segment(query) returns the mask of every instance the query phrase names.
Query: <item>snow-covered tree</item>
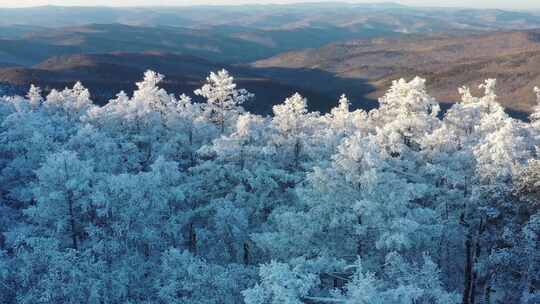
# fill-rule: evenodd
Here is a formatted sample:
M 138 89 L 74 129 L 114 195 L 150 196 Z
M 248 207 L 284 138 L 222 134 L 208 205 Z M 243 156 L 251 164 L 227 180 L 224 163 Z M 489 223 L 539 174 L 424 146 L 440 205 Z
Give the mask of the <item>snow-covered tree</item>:
M 26 96 L 0 97 L 0 298 L 2 303 L 78 303 L 101 304 L 140 303 L 238 303 L 259 304 L 282 303 L 379 303 L 412 304 L 535 303 L 539 300 L 540 170 L 538 155 L 540 108 L 535 107 L 530 123 L 511 118 L 498 102 L 494 78 L 482 83 L 483 95 L 475 97 L 467 87 L 459 89 L 462 98 L 441 116 L 437 101 L 426 92 L 426 79 L 397 80 L 380 100 L 380 108 L 369 111 L 354 110 L 345 94 L 329 113 L 309 112 L 307 100 L 297 93 L 273 108 L 273 115 L 265 117 L 244 111 L 241 105 L 254 96 L 235 85 L 233 77 L 224 70 L 209 75 L 206 83 L 194 93 L 202 98 L 195 103 L 190 96 L 172 94 L 159 87 L 165 76 L 148 70 L 131 97 L 122 91 L 104 106 L 93 105 L 90 92 L 79 83 L 60 91 L 54 90 L 44 99 L 40 89 L 32 85 Z
M 71 120 L 79 120 L 93 105 L 93 104 L 90 98 L 90 93 L 79 81 L 71 89 L 67 88 L 62 91 L 53 90 L 47 97 L 43 104 L 50 111 L 64 115 L 65 115 Z M 33 99 L 32 104 L 34 104 L 38 92 L 33 91 L 30 97 Z
M 439 121 L 437 117 L 440 109 L 438 104 L 434 98 L 428 95 L 426 88 L 426 80 L 418 77 L 408 82 L 403 79 L 393 82 L 392 86 L 386 94 L 379 100 L 380 108 L 370 113 L 370 118 L 375 127 L 380 127 L 379 133 L 382 141 L 386 148 L 389 152 L 398 154 L 408 150 L 418 150 L 421 146 L 425 135 L 433 131 L 438 125 Z
M 79 160 L 75 152 L 64 151 L 49 156 L 44 164 L 37 172 L 38 179 L 34 189 L 37 204 L 24 211 L 38 226 L 38 229 L 43 229 L 43 234 L 63 241 L 74 249 L 79 249 L 81 241 L 84 236 L 84 225 L 87 217 L 91 216 L 92 210 L 90 198 L 94 176 L 92 163 Z
M 275 133 L 268 144 L 274 149 L 273 153 L 276 161 L 286 167 L 292 170 L 302 169 L 303 163 L 309 161 L 313 155 L 310 150 L 317 147 L 311 145 L 310 140 L 315 138 L 314 135 L 316 131 L 315 127 L 319 117 L 319 113 L 309 113 L 307 105 L 307 99 L 303 97 L 300 94 L 296 93 L 285 100 L 283 104 L 277 105 L 273 107 L 273 111 L 274 115 L 271 123 Z
M 259 273 L 261 283 L 243 292 L 244 298 L 246 304 L 275 304 L 282 303 L 299 304 L 304 303 L 303 298 L 308 295 L 309 291 L 318 281 L 317 276 L 311 273 L 303 271 L 300 267 L 291 267 L 287 264 L 271 261 L 272 262 L 260 266 Z
M 39 107 L 43 102 L 42 92 L 40 88 L 35 86 L 32 84 L 26 96 L 32 106 L 35 108 Z
M 217 72 L 218 73 L 211 72 L 207 79 L 205 84 L 199 89 L 195 90 L 195 94 L 206 99 L 205 111 L 211 121 L 215 123 L 223 133 L 238 113 L 242 112 L 241 104 L 249 100 L 255 96 L 244 89 L 237 89 L 237 86 L 234 82 L 234 78 L 224 69 Z

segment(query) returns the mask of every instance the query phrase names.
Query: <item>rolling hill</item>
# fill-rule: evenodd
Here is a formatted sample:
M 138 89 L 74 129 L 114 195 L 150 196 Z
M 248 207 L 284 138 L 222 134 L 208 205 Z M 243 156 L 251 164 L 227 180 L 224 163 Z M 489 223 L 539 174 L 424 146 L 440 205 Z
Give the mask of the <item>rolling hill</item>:
M 486 78 L 497 78 L 501 101 L 508 109 L 527 113 L 536 102 L 532 89 L 536 85 L 540 85 L 540 31 L 512 31 L 462 36 L 441 35 L 428 37 L 420 36 L 404 38 L 387 38 L 351 41 L 343 43 L 330 44 L 321 48 L 289 52 L 270 58 L 258 61 L 252 64 L 267 76 L 276 79 L 284 79 L 286 84 L 289 78 L 280 76 L 282 74 L 287 75 L 288 70 L 306 70 L 326 72 L 338 78 L 347 79 L 352 82 L 363 80 L 377 89 L 368 95 L 374 98 L 381 96 L 391 83 L 391 80 L 403 77 L 408 78 L 418 75 L 427 78 L 429 88 L 441 102 L 454 102 L 459 98 L 457 90 L 459 86 L 466 85 L 475 87 Z M 313 86 L 325 85 L 322 83 L 313 83 Z
M 135 88 L 135 82 L 140 81 L 145 70 L 152 69 L 167 76 L 162 86 L 170 92 L 178 95 L 182 93 L 192 95 L 193 90 L 201 86 L 209 72 L 224 68 L 228 69 L 235 77 L 239 86 L 247 89 L 256 94 L 257 99 L 245 105 L 246 109 L 257 113 L 266 114 L 271 113 L 272 106 L 280 103 L 287 97 L 300 90 L 300 88 L 280 83 L 257 75 L 251 69 L 215 63 L 193 56 L 154 52 L 147 53 L 128 53 L 84 54 L 53 57 L 39 64 L 29 67 L 20 67 L 0 69 L 0 83 L 7 83 L 23 90 L 27 89 L 30 84 L 35 84 L 43 88 L 46 93 L 53 89 L 62 89 L 80 80 L 90 90 L 96 103 L 103 104 L 122 90 L 130 94 Z M 329 107 L 333 106 L 333 98 L 321 93 L 309 90 L 301 90 L 310 100 L 310 108 L 314 110 L 327 111 Z
M 347 93 L 356 106 L 368 109 L 377 105 L 376 100 L 388 87 L 392 79 L 419 75 L 427 78 L 431 89 L 442 102 L 454 102 L 457 97 L 457 87 L 464 84 L 475 86 L 485 77 L 499 78 L 502 102 L 514 111 L 527 112 L 535 102 L 530 88 L 540 83 L 538 64 L 540 38 L 540 13 L 536 12 L 477 9 L 419 8 L 390 3 L 364 4 L 338 3 L 307 3 L 287 5 L 213 6 L 117 8 L 99 7 L 65 7 L 51 6 L 20 9 L 0 9 L 0 81 L 23 87 L 33 82 L 48 88 L 60 88 L 79 79 L 93 89 L 98 101 L 103 102 L 122 89 L 129 91 L 145 69 L 152 68 L 168 76 L 167 85 L 175 92 L 191 92 L 211 70 L 226 67 L 249 89 L 259 92 L 258 107 L 261 113 L 269 113 L 272 104 L 279 102 L 290 93 L 299 91 L 311 97 L 314 110 L 329 110 L 341 93 Z
M 288 30 L 296 28 L 317 28 L 332 27 L 357 29 L 361 26 L 383 28 L 394 31 L 421 32 L 430 32 L 469 29 L 485 30 L 502 29 L 532 28 L 540 26 L 540 14 L 532 11 L 511 11 L 491 9 L 437 8 L 414 7 L 388 2 L 377 3 L 313 2 L 313 3 L 249 5 L 209 6 L 186 6 L 172 7 L 156 6 L 123 8 L 103 7 L 75 7 L 47 6 L 19 9 L 0 9 L 0 26 L 34 26 L 51 28 L 80 26 L 90 24 L 116 23 L 134 26 L 156 27 L 167 26 L 197 29 L 220 28 L 224 30 L 243 28 L 262 30 Z
M 133 52 L 145 52 L 150 51 L 184 53 L 211 59 L 215 61 L 234 62 L 244 59 L 253 59 L 262 58 L 276 53 L 252 42 L 228 37 L 205 30 L 195 30 L 165 27 L 155 28 L 130 26 L 121 24 L 92 24 L 83 26 L 40 30 L 25 33 L 18 39 L 4 39 L 0 45 L 0 58 L 5 58 L 5 61 L 23 65 L 34 65 L 52 56 L 67 55 L 86 53 Z
M 367 28 L 355 31 L 333 27 L 317 28 L 301 28 L 286 30 L 257 30 L 245 28 L 227 28 L 195 29 L 165 26 L 155 27 L 134 26 L 115 23 L 113 24 L 91 24 L 82 26 L 47 29 L 39 29 L 22 33 L 17 38 L 12 35 L 0 35 L 0 58 L 4 58 L 5 62 L 22 65 L 31 65 L 36 64 L 52 56 L 59 55 L 87 53 L 132 52 L 145 52 L 152 51 L 187 54 L 194 55 L 218 62 L 237 63 L 244 63 L 269 57 L 287 51 L 312 47 L 319 47 L 332 42 L 345 40 L 353 38 L 365 38 L 385 36 L 395 36 L 399 34 L 388 30 Z
M 120 8 L 98 7 L 68 7 L 50 6 L 19 9 L 0 9 L 0 57 L 2 62 L 18 65 L 31 65 L 36 64 L 52 56 L 83 53 L 134 52 L 155 51 L 195 55 L 216 62 L 245 63 L 262 59 L 293 50 L 322 47 L 327 44 L 358 39 L 407 36 L 411 34 L 424 34 L 445 33 L 455 35 L 467 35 L 472 33 L 499 30 L 518 30 L 540 28 L 540 14 L 533 12 L 520 12 L 496 10 L 425 8 L 411 7 L 390 3 L 369 4 L 337 3 L 332 2 L 283 5 L 157 7 Z

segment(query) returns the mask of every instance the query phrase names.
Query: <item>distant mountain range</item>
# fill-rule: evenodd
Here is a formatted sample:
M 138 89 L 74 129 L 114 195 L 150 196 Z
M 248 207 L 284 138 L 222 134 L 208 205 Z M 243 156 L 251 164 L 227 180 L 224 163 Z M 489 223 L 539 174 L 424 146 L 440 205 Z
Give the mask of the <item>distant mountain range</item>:
M 390 3 L 372 4 L 323 3 L 281 5 L 215 6 L 123 8 L 93 7 L 66 7 L 50 6 L 20 9 L 0 9 L 0 58 L 2 63 L 29 65 L 38 63 L 53 55 L 88 53 L 161 51 L 196 55 L 216 62 L 243 63 L 265 58 L 288 51 L 306 48 L 316 48 L 333 42 L 380 37 L 390 37 L 408 34 L 448 33 L 454 35 L 469 34 L 473 32 L 495 30 L 520 30 L 540 27 L 540 14 L 533 12 L 519 12 L 495 10 L 417 8 Z
M 225 67 L 238 77 L 241 84 L 259 95 L 251 110 L 269 114 L 272 105 L 281 102 L 286 96 L 298 91 L 310 97 L 313 110 L 328 111 L 341 93 L 349 93 L 356 107 L 371 108 L 377 105 L 376 100 L 395 78 L 419 75 L 427 78 L 429 86 L 440 100 L 451 103 L 457 99 L 457 87 L 461 85 L 475 85 L 487 77 L 498 77 L 503 104 L 518 112 L 528 112 L 535 101 L 530 88 L 540 84 L 540 50 L 539 43 L 540 13 L 496 10 L 419 8 L 390 3 L 364 4 L 334 3 L 313 3 L 309 4 L 279 5 L 160 7 L 130 8 L 48 6 L 22 9 L 0 9 L 0 81 L 23 89 L 33 82 L 48 89 L 61 88 L 79 79 L 92 89 L 98 102 L 105 102 L 120 90 L 130 91 L 145 69 L 152 68 L 168 76 L 165 86 L 177 93 L 188 93 L 201 84 L 208 72 Z
M 413 32 L 419 31 L 430 32 L 442 29 L 473 29 L 484 30 L 496 28 L 526 28 L 540 25 L 540 15 L 534 12 L 453 8 L 425 8 L 405 6 L 395 3 L 355 3 L 323 2 L 285 5 L 198 6 L 170 7 L 146 7 L 124 8 L 100 7 L 71 7 L 51 6 L 17 9 L 0 9 L 0 25 L 7 26 L 18 25 L 44 27 L 55 27 L 78 26 L 96 23 L 101 24 L 117 23 L 135 26 L 169 26 L 189 28 L 210 28 L 219 27 L 226 31 L 237 31 L 237 28 L 267 30 L 289 30 L 294 28 L 319 27 L 329 26 L 354 29 L 360 26 L 365 26 Z
M 35 29 L 22 32 L 17 38 L 13 37 L 12 26 L 3 31 L 10 34 L 0 35 L 0 57 L 3 61 L 15 64 L 29 65 L 36 64 L 53 55 L 59 55 L 83 53 L 128 52 L 142 52 L 149 51 L 170 52 L 195 55 L 219 62 L 235 63 L 248 62 L 272 56 L 286 51 L 311 47 L 319 47 L 332 42 L 356 38 L 365 38 L 385 36 L 394 36 L 399 34 L 391 31 L 366 28 L 355 31 L 337 29 L 332 27 L 322 29 L 310 28 L 300 28 L 288 30 L 275 30 L 269 31 L 261 30 L 251 31 L 241 28 L 235 30 L 218 28 L 206 29 L 194 29 L 164 26 L 154 27 L 135 26 L 116 23 L 114 24 L 94 24 L 79 26 L 45 29 Z

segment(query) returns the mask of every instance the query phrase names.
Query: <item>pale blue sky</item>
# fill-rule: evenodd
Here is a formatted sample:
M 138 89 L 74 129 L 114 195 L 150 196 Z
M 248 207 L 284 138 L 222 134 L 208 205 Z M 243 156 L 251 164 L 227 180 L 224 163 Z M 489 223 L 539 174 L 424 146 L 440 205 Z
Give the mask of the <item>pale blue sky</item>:
M 0 0 L 0 7 L 22 7 L 44 5 L 65 5 L 88 6 L 104 5 L 107 6 L 131 6 L 166 5 L 187 5 L 210 4 L 233 4 L 256 3 L 282 3 L 315 2 L 321 2 L 321 0 L 162 0 L 158 1 L 152 0 Z M 409 5 L 424 6 L 456 6 L 465 7 L 488 8 L 521 9 L 540 9 L 540 0 L 441 0 L 397 0 L 387 2 L 396 2 Z M 347 2 L 381 2 L 376 0 L 370 1 L 357 0 Z

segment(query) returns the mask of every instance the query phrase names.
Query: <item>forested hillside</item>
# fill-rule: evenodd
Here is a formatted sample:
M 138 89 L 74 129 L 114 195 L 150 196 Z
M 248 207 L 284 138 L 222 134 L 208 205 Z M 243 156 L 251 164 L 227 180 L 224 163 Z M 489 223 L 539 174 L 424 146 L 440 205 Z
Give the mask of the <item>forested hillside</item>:
M 364 90 L 372 100 L 381 97 L 393 80 L 412 75 L 420 75 L 429 80 L 428 88 L 441 103 L 452 103 L 459 99 L 457 87 L 463 85 L 476 87 L 486 79 L 495 78 L 499 80 L 501 103 L 505 108 L 524 113 L 530 113 L 536 102 L 530 92 L 540 81 L 539 65 L 540 61 L 540 30 L 493 32 L 457 36 L 448 34 L 403 36 L 398 38 L 375 38 L 333 43 L 320 48 L 292 51 L 258 61 L 252 64 L 261 74 L 292 83 L 298 80 L 298 71 L 320 70 L 350 83 L 361 80 L 376 89 Z M 297 84 L 307 88 L 314 83 L 324 88 L 323 81 Z M 287 78 L 287 70 L 292 76 Z
M 164 76 L 147 70 L 132 96 L 122 92 L 103 106 L 96 106 L 82 83 L 44 96 L 34 85 L 26 96 L 0 97 L 0 302 L 5 304 L 110 303 L 274 304 L 329 303 L 365 304 L 540 303 L 540 164 L 537 147 L 540 142 L 540 106 L 536 107 L 529 124 L 509 117 L 498 103 L 494 78 L 481 84 L 482 96 L 474 96 L 466 86 L 459 89 L 461 97 L 442 117 L 437 100 L 429 95 L 423 78 L 394 81 L 373 111 L 351 110 L 344 94 L 329 113 L 308 112 L 307 100 L 297 93 L 274 107 L 272 115 L 264 117 L 246 112 L 243 107 L 257 102 L 253 94 L 237 87 L 227 70 L 211 73 L 204 85 L 190 96 L 160 89 Z M 204 102 L 194 103 L 192 97 L 201 98 Z M 540 88 L 535 90 L 540 102 Z

